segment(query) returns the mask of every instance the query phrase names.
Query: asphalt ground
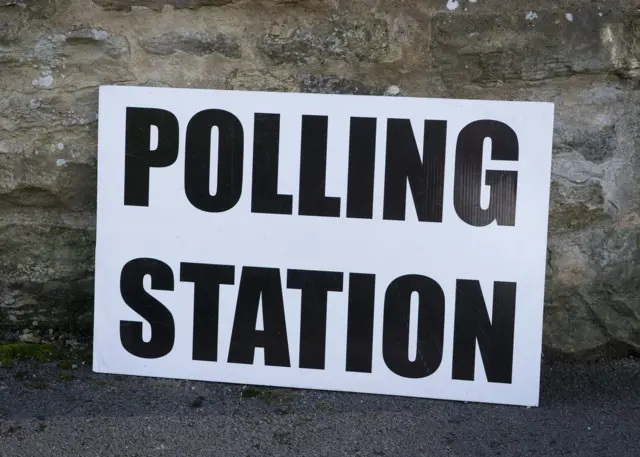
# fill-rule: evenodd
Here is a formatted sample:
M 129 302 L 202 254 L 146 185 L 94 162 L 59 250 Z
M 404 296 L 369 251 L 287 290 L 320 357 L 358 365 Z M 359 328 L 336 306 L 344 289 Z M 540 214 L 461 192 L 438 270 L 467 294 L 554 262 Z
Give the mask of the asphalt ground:
M 640 362 L 637 358 L 587 364 L 548 364 L 543 366 L 540 407 L 532 408 L 303 390 L 276 389 L 224 384 L 94 374 L 89 366 L 59 368 L 55 363 L 20 363 L 11 368 L 0 368 L 0 457 L 57 456 L 107 456 L 130 457 L 155 456 L 408 456 L 446 457 L 519 456 L 640 457 Z

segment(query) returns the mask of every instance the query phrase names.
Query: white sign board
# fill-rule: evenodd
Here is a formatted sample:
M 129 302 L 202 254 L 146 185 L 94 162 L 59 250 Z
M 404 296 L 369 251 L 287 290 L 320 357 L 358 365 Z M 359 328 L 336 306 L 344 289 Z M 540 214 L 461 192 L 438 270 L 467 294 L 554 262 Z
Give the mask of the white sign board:
M 552 103 L 480 101 L 109 86 L 100 88 L 94 358 L 95 372 L 524 405 L 538 405 L 553 118 Z

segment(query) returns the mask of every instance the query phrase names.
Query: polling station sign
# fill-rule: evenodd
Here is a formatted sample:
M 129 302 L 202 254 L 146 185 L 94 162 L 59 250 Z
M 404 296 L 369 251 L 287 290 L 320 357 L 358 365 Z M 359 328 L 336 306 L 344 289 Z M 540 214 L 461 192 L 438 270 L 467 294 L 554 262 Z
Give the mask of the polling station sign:
M 544 103 L 107 86 L 100 87 L 94 357 L 95 372 L 524 405 L 538 405 L 553 118 L 553 104 Z

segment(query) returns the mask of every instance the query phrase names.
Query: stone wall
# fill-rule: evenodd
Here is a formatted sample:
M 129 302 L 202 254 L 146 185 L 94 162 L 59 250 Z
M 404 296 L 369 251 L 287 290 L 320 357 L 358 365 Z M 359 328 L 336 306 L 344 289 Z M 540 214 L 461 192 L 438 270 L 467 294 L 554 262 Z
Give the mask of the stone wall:
M 97 99 L 99 84 L 154 85 L 184 87 L 549 101 L 556 102 L 556 118 L 545 321 L 545 356 L 623 355 L 640 349 L 640 1 L 465 0 L 0 0 L 0 325 L 5 328 L 90 328 L 91 319 L 96 183 Z

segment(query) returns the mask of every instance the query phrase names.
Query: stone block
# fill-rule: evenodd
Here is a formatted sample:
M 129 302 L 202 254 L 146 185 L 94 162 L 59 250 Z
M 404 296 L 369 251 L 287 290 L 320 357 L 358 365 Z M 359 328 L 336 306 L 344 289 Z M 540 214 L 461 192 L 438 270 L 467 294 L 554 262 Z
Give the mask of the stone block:
M 42 156 L 25 157 L 11 154 L 0 154 L 0 209 L 15 207 L 54 208 L 78 211 L 95 210 L 96 190 L 96 165 L 70 162 L 65 159 Z
M 640 257 L 640 219 L 635 213 L 624 217 L 609 226 L 552 238 L 550 245 L 551 252 L 550 261 L 552 273 L 547 284 L 545 316 L 544 344 L 549 355 L 559 355 L 577 357 L 611 356 L 623 356 L 640 350 L 640 301 L 637 296 L 640 285 L 640 271 L 638 264 Z
M 361 62 L 382 62 L 388 54 L 390 49 L 389 36 L 389 28 L 386 21 L 379 19 L 374 19 L 367 21 L 359 19 L 332 18 L 312 25 L 299 24 L 294 26 L 279 27 L 261 37 L 258 42 L 258 50 L 273 64 L 285 64 L 301 65 L 317 63 L 322 63 L 328 60 L 339 60 Z
M 535 81 L 584 73 L 610 72 L 622 68 L 624 59 L 617 61 L 612 54 L 612 47 L 606 39 L 618 23 L 609 23 L 594 7 L 575 14 L 569 21 L 562 10 L 537 11 L 534 19 L 521 11 L 515 12 L 452 15 L 443 13 L 435 15 L 432 26 L 432 47 L 434 57 L 444 76 L 452 85 L 470 83 L 490 84 L 512 80 Z
M 199 56 L 204 56 L 217 53 L 229 58 L 236 59 L 242 57 L 242 50 L 239 42 L 236 36 L 221 33 L 209 34 L 202 34 L 196 33 L 186 34 L 170 33 L 168 34 L 146 38 L 141 41 L 141 47 L 152 54 L 165 55 L 169 55 L 178 52 L 182 52 Z

